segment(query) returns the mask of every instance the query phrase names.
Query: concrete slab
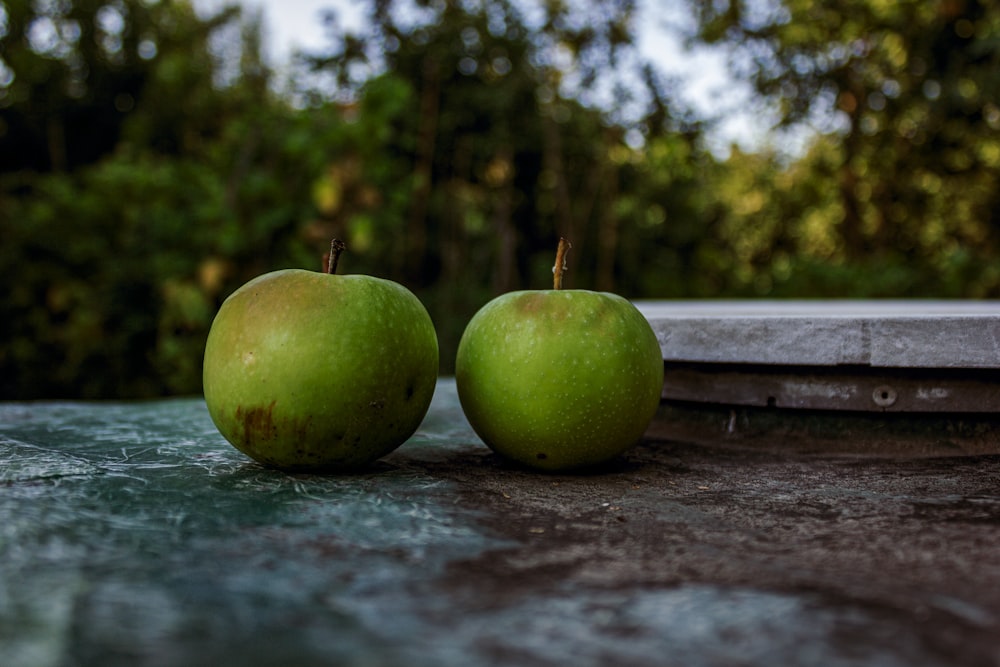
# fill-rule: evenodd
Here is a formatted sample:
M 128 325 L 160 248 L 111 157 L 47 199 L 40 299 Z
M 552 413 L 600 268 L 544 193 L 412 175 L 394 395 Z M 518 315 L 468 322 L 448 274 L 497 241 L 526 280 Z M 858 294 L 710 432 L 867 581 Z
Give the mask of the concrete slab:
M 819 366 L 859 365 L 881 368 L 1000 369 L 1000 301 L 719 301 L 640 301 L 635 304 L 650 321 L 659 340 L 666 362 Z
M 679 411 L 678 404 L 697 405 L 713 404 L 782 411 L 781 419 L 794 419 L 787 411 L 836 411 L 841 412 L 971 414 L 992 415 L 1000 413 L 1000 301 L 762 301 L 684 301 L 636 303 L 656 332 L 663 354 L 665 371 L 663 400 Z M 999 451 L 1000 439 L 992 437 L 985 451 Z M 870 442 L 861 448 L 870 452 Z

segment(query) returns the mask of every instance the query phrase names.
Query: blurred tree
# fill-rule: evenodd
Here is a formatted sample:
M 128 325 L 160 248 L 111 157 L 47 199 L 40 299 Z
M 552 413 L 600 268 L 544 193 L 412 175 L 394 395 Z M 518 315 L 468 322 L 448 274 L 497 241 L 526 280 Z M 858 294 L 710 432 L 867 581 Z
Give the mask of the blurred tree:
M 6 73 L 0 88 L 4 168 L 0 173 L 0 279 L 8 288 L 0 305 L 0 396 L 7 398 L 140 396 L 200 392 L 200 366 L 205 336 L 220 299 L 251 276 L 279 265 L 312 265 L 317 261 L 301 231 L 314 214 L 311 185 L 329 159 L 323 143 L 337 135 L 340 119 L 295 111 L 270 91 L 269 73 L 260 58 L 260 19 L 243 20 L 232 10 L 201 20 L 187 2 L 37 3 L 22 6 L 6 0 L 1 32 Z M 42 40 L 50 24 L 59 30 Z M 86 119 L 96 118 L 93 137 Z
M 148 126 L 134 140 L 176 153 L 183 143 L 218 127 L 220 114 L 193 106 L 204 100 L 219 99 L 209 93 L 219 60 L 213 56 L 212 35 L 235 22 L 239 12 L 231 7 L 206 20 L 199 19 L 187 1 L 148 3 L 138 0 L 81 0 L 58 2 L 33 2 L 29 0 L 1 0 L 0 5 L 0 172 L 70 170 L 93 162 L 115 149 L 127 124 Z
M 889 2 L 878 0 L 841 0 L 821 4 L 806 0 L 727 1 L 692 4 L 700 24 L 699 39 L 731 48 L 734 71 L 753 82 L 759 92 L 776 103 L 783 124 L 820 120 L 836 127 L 837 143 L 824 152 L 815 175 L 838 192 L 836 258 L 858 264 L 871 263 L 903 268 L 910 264 L 910 283 L 888 280 L 877 293 L 917 294 L 924 288 L 938 294 L 1000 295 L 997 271 L 991 270 L 1000 236 L 1000 4 L 985 0 L 952 0 Z M 937 284 L 927 285 L 920 275 L 938 276 Z M 965 284 L 944 284 L 951 280 L 972 281 Z M 832 222 L 828 210 L 819 215 Z
M 335 83 L 319 100 L 349 100 L 357 117 L 351 159 L 330 170 L 326 191 L 345 193 L 352 178 L 363 185 L 329 211 L 328 230 L 346 229 L 349 247 L 363 251 L 374 270 L 418 289 L 431 308 L 446 349 L 453 349 L 467 318 L 493 294 L 520 288 L 549 286 L 556 241 L 560 235 L 572 239 L 569 285 L 638 291 L 659 281 L 676 287 L 681 276 L 650 277 L 664 267 L 652 257 L 656 243 L 671 243 L 670 227 L 698 227 L 682 215 L 668 218 L 646 212 L 650 202 L 633 196 L 627 206 L 618 201 L 626 188 L 638 188 L 651 171 L 642 166 L 641 143 L 663 140 L 678 159 L 661 161 L 656 171 L 655 210 L 693 211 L 700 190 L 689 183 L 699 177 L 692 164 L 708 157 L 700 147 L 700 126 L 674 99 L 674 86 L 639 59 L 633 43 L 634 2 L 630 0 L 590 0 L 572 5 L 554 1 L 527 8 L 512 0 L 472 1 L 375 0 L 369 3 L 370 20 L 362 34 L 345 33 L 331 20 L 333 43 L 329 52 L 311 57 L 311 65 Z M 628 98 L 643 108 L 628 123 L 619 111 Z M 621 104 L 597 105 L 608 94 Z M 375 103 L 390 116 L 372 114 Z M 443 369 L 450 369 L 451 360 L 446 354 Z M 642 258 L 629 255 L 641 248 Z

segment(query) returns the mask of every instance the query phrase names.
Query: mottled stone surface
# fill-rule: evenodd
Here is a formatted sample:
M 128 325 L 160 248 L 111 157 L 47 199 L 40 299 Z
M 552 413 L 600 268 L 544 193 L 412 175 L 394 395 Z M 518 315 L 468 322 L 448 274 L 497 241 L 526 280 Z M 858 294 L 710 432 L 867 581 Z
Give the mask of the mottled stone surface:
M 363 474 L 334 476 L 290 475 L 260 467 L 229 446 L 216 432 L 200 399 L 118 404 L 41 403 L 0 405 L 0 663 L 6 667 L 290 665 L 440 666 L 762 666 L 997 667 L 1000 659 L 1000 455 L 876 459 L 782 448 L 783 433 L 771 432 L 771 447 L 752 448 L 658 437 L 655 432 L 622 459 L 586 474 L 542 475 L 505 464 L 481 445 L 462 416 L 453 381 L 442 379 L 426 421 L 411 441 Z
M 901 368 L 1000 368 L 1000 302 L 940 301 L 678 301 L 636 303 L 655 329 L 667 362 L 810 365 L 815 366 L 852 365 Z

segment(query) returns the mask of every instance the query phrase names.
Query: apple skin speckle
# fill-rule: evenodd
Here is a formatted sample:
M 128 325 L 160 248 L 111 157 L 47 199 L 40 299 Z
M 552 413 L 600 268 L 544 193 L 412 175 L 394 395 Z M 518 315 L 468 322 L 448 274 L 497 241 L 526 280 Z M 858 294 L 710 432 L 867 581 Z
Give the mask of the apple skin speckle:
M 484 306 L 470 321 L 460 342 L 456 363 L 456 381 L 462 408 L 477 434 L 494 452 L 525 465 L 546 470 L 562 470 L 592 466 L 618 456 L 639 441 L 659 406 L 663 380 L 662 352 L 650 325 L 630 302 L 614 294 L 577 290 L 546 290 L 505 293 Z

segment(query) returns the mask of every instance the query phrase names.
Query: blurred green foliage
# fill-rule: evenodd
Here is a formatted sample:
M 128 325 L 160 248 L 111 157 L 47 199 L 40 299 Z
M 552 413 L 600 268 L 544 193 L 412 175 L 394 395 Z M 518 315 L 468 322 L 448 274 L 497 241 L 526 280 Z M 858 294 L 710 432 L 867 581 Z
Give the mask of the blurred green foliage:
M 707 123 L 680 103 L 675 83 L 641 60 L 634 45 L 635 0 L 545 1 L 527 16 L 511 1 L 368 0 L 369 20 L 361 33 L 345 33 L 332 21 L 330 50 L 304 58 L 291 82 L 279 82 L 261 58 L 261 21 L 230 8 L 204 19 L 184 0 L 0 0 L 0 398 L 156 396 L 199 392 L 204 339 L 221 300 L 247 279 L 274 268 L 315 266 L 334 235 L 349 244 L 340 271 L 385 276 L 409 285 L 429 308 L 442 340 L 442 372 L 451 372 L 456 343 L 470 315 L 497 292 L 550 285 L 553 252 L 559 235 L 573 241 L 567 286 L 615 291 L 631 298 L 794 297 L 997 297 L 1000 293 L 1000 9 L 986 0 L 713 2 L 690 4 L 699 41 L 730 49 L 734 70 L 778 109 L 783 124 L 828 121 L 799 155 L 768 149 L 717 157 L 706 148 Z M 611 95 L 611 109 L 590 102 Z

